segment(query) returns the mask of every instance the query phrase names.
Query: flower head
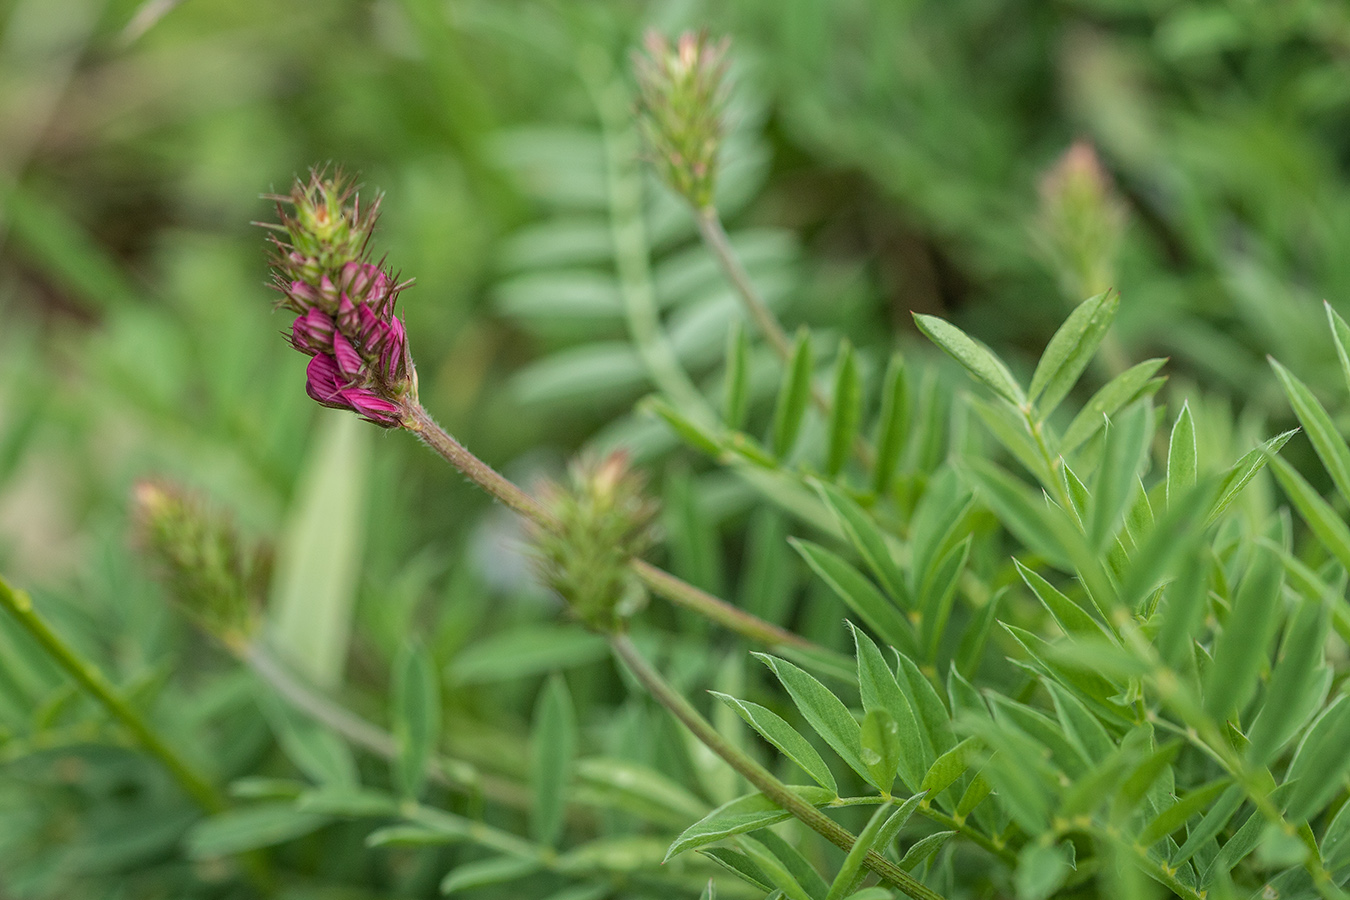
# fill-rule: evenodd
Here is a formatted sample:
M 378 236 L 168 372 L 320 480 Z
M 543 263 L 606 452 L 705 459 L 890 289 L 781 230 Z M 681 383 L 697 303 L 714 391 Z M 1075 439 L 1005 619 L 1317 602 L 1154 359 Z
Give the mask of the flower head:
M 410 282 L 399 283 L 383 266 L 368 262 L 368 247 L 378 214 L 379 199 L 364 207 L 350 179 L 316 170 L 307 181 L 297 180 L 289 195 L 276 197 L 280 225 L 268 225 L 283 238 L 274 234 L 274 287 L 283 295 L 279 305 L 297 314 L 289 335 L 292 346 L 313 358 L 308 368 L 307 393 L 324 406 L 351 410 L 379 426 L 395 427 L 403 423 L 405 402 L 416 398 L 416 379 L 402 320 L 395 313 L 397 296 Z
M 601 460 L 584 458 L 572 465 L 568 484 L 547 483 L 537 492 L 556 526 L 536 529 L 533 538 L 543 580 L 564 599 L 573 615 L 595 630 L 606 633 L 621 629 L 623 622 L 640 608 L 647 596 L 628 563 L 648 550 L 654 541 L 653 521 L 658 507 L 645 493 L 645 477 L 631 467 L 625 453 L 617 452 Z
M 255 629 L 260 600 L 270 576 L 271 554 L 265 547 L 247 545 L 227 518 L 212 511 L 200 500 L 175 485 L 159 480 L 142 480 L 134 486 L 132 498 L 133 537 L 138 548 L 150 559 L 176 601 L 204 628 L 226 642 L 246 640 Z
M 661 176 L 669 186 L 700 210 L 711 205 L 716 181 L 718 155 L 725 128 L 723 115 L 726 97 L 726 53 L 729 42 L 724 38 L 713 42 L 704 31 L 683 33 L 673 44 L 661 33 L 649 30 L 644 41 L 645 54 L 634 54 L 634 65 L 640 92 L 640 121 Z
M 1098 294 L 1113 286 L 1121 243 L 1126 222 L 1126 209 L 1092 145 L 1080 139 L 1072 145 L 1040 180 L 1040 238 L 1058 272 L 1066 292 L 1073 301 Z

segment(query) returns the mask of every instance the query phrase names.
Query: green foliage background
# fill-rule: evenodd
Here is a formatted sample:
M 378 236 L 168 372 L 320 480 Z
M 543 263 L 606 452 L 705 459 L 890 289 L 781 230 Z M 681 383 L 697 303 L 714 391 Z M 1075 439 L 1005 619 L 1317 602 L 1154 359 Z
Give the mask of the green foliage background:
M 127 513 L 133 482 L 152 473 L 192 485 L 259 539 L 280 541 L 268 626 L 304 673 L 370 720 L 393 727 L 390 688 L 431 670 L 439 687 L 440 747 L 481 781 L 435 802 L 546 844 L 565 833 L 622 837 L 599 885 L 549 874 L 478 889 L 482 897 L 696 896 L 711 871 L 704 860 L 655 868 L 675 833 L 745 789 L 618 674 L 603 642 L 566 623 L 514 547 L 517 524 L 415 442 L 316 408 L 303 394 L 303 360 L 282 341 L 267 288 L 260 198 L 317 162 L 338 162 L 387 195 L 376 253 L 418 282 L 403 303 L 425 405 L 469 447 L 522 483 L 556 471 L 577 448 L 625 445 L 652 471 L 665 507 L 665 565 L 683 578 L 849 655 L 848 607 L 790 551 L 788 534 L 826 542 L 828 529 L 762 503 L 756 485 L 682 447 L 667 424 L 633 405 L 663 385 L 629 337 L 632 291 L 651 288 L 678 360 L 715 399 L 735 299 L 696 244 L 690 215 L 638 165 L 627 57 L 645 27 L 702 27 L 732 36 L 736 83 L 719 205 L 754 278 L 788 326 L 809 325 L 822 362 L 846 339 L 855 347 L 870 411 L 891 351 L 903 351 L 928 444 L 910 449 L 896 513 L 904 532 L 941 461 L 968 452 L 1008 460 L 981 428 L 968 379 L 913 329 L 910 310 L 942 316 L 998 351 L 1024 386 L 1053 331 L 1087 294 L 1054 262 L 1038 218 L 1038 181 L 1077 137 L 1095 145 L 1129 213 L 1113 282 L 1122 297 L 1116 324 L 1069 406 L 1136 362 L 1169 356 L 1152 486 L 1184 400 L 1193 419 L 1200 473 L 1220 473 L 1263 440 L 1297 424 L 1267 353 L 1309 384 L 1334 413 L 1348 407 L 1321 301 L 1349 313 L 1350 10 L 1338 3 L 749 0 L 737 4 L 387 0 L 282 4 L 246 1 L 4 0 L 0 4 L 0 573 L 31 590 L 42 612 L 217 779 L 258 804 L 234 833 L 191 831 L 200 813 L 7 619 L 0 625 L 0 893 L 17 897 L 178 897 L 251 895 L 225 849 L 263 843 L 278 897 L 433 897 L 443 875 L 485 855 L 474 845 L 365 849 L 368 821 L 291 808 L 304 784 L 391 783 L 384 763 L 297 719 L 177 615 L 129 545 Z M 676 684 L 700 700 L 707 687 L 790 710 L 744 645 L 686 614 L 654 606 L 645 640 Z M 1238 497 L 1227 547 L 1266 534 L 1334 586 L 1336 547 L 1310 539 L 1263 474 Z M 1018 547 L 983 509 L 972 514 L 971 577 L 1017 594 L 1011 619 L 1031 629 L 1046 617 L 1007 567 Z M 590 798 L 575 822 L 533 796 L 542 729 L 578 747 L 573 789 Z M 768 430 L 779 372 L 761 347 L 750 359 L 750 423 Z M 1006 872 L 950 883 L 951 896 L 1038 895 Z M 1301 436 L 1282 451 L 1318 494 L 1333 484 Z M 1018 684 L 1009 641 L 985 661 L 988 684 Z M 1243 884 L 1260 884 L 1290 853 L 1273 841 Z M 962 604 L 936 658 L 951 660 L 969 615 Z M 806 842 L 811 861 L 832 871 L 840 859 Z M 1148 895 L 1152 881 L 1102 888 Z M 1236 581 L 1246 550 L 1224 563 Z M 1328 671 L 1346 660 L 1334 637 Z

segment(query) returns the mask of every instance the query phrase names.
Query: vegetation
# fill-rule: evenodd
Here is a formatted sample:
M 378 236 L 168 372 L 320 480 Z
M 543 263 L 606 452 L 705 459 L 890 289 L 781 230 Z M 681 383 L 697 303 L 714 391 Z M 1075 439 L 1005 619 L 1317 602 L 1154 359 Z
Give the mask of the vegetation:
M 0 608 L 0 895 L 17 897 L 724 898 L 1343 898 L 1350 880 L 1350 574 L 1347 275 L 1346 10 L 1328 3 L 887 3 L 755 0 L 727 5 L 386 0 L 297 5 L 13 0 L 0 4 Z

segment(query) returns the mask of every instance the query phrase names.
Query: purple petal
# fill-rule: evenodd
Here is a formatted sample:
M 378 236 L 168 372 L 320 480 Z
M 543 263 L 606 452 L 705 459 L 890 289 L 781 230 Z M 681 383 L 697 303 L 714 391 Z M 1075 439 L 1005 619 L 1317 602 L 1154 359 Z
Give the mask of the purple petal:
M 333 357 L 341 375 L 345 377 L 348 383 L 359 380 L 362 375 L 363 361 L 349 340 L 340 332 L 334 332 L 332 340 Z
M 323 354 L 318 354 L 312 359 L 307 368 L 307 377 L 306 390 L 310 397 L 324 406 L 335 408 L 349 408 L 349 404 L 342 396 L 344 382 L 333 357 Z
M 402 419 L 400 406 L 379 396 L 369 389 L 351 388 L 342 392 L 344 398 L 353 410 L 372 423 L 386 427 L 393 427 L 399 425 Z
M 356 308 L 360 323 L 359 333 L 362 344 L 370 352 L 378 352 L 385 340 L 385 325 L 367 305 L 363 304 Z
M 356 307 L 346 293 L 340 296 L 338 301 L 336 319 L 339 328 L 346 334 L 357 334 L 360 326 L 360 318 Z
M 293 323 L 291 337 L 292 346 L 298 350 L 312 356 L 325 352 L 331 347 L 335 326 L 331 318 L 319 309 L 311 307 Z

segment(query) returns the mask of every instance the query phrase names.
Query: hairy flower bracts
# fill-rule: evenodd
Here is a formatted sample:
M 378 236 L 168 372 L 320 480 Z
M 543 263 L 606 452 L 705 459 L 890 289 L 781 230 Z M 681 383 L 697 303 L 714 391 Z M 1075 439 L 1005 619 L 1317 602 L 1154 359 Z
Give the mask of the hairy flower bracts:
M 724 130 L 725 87 L 727 39 L 712 41 L 706 32 L 686 32 L 673 44 L 662 34 L 650 30 L 644 40 L 646 55 L 634 55 L 634 66 L 640 92 L 640 122 L 662 178 L 697 209 L 711 207 L 716 180 L 718 156 Z
M 630 466 L 626 454 L 618 451 L 601 460 L 583 459 L 573 464 L 568 485 L 546 482 L 537 493 L 555 525 L 551 528 L 535 528 L 534 543 L 543 580 L 562 597 L 575 617 L 601 634 L 621 631 L 624 621 L 640 609 L 646 599 L 646 592 L 634 573 L 630 562 L 647 551 L 654 543 L 653 522 L 658 506 L 645 492 L 645 477 Z
M 324 406 L 351 410 L 381 427 L 397 427 L 403 423 L 407 401 L 416 400 L 416 380 L 402 320 L 394 313 L 398 294 L 409 282 L 399 283 L 382 267 L 368 261 L 367 249 L 377 216 L 379 199 L 363 209 L 350 181 L 316 172 L 306 183 L 298 180 L 289 197 L 276 197 L 281 225 L 272 227 L 288 238 L 272 237 L 277 249 L 273 259 L 275 286 L 284 295 L 280 305 L 298 314 L 289 335 L 293 347 L 310 356 L 306 389 L 311 397 Z

